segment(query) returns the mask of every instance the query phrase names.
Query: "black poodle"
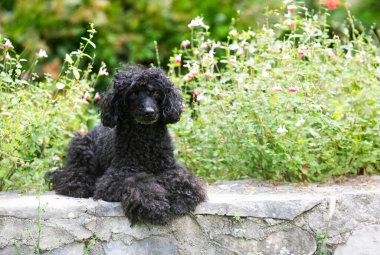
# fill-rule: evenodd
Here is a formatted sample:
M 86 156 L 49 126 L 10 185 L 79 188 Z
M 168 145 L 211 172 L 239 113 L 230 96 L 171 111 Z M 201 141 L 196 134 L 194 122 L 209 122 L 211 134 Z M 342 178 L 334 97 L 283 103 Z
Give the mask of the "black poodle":
M 171 215 L 184 215 L 193 210 L 200 202 L 204 201 L 206 196 L 203 183 L 192 173 L 176 162 L 173 152 L 170 136 L 166 124 L 179 122 L 182 105 L 182 96 L 160 68 L 151 68 L 147 69 L 139 66 L 127 66 L 124 70 L 117 72 L 114 78 L 112 87 L 104 97 L 101 107 L 101 120 L 103 125 L 99 125 L 84 136 L 78 135 L 74 137 L 68 148 L 68 154 L 63 169 L 49 173 L 47 177 L 56 193 L 69 196 L 86 198 L 92 196 L 96 199 L 102 199 L 108 201 L 121 202 L 123 210 L 133 225 L 138 222 L 149 222 L 155 224 L 167 224 Z

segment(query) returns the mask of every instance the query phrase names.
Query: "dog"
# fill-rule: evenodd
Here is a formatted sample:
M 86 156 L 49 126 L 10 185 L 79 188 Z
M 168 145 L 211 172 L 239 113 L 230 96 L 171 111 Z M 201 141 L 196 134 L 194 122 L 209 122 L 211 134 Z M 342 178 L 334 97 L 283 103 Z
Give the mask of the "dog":
M 206 200 L 205 183 L 177 162 L 174 156 L 172 144 L 167 125 L 178 122 L 182 111 L 183 97 L 170 80 L 160 68 L 145 68 L 141 66 L 128 66 L 114 74 L 113 86 L 105 95 L 101 104 L 101 124 L 95 127 L 85 135 L 76 134 L 68 147 L 68 151 L 63 168 L 47 174 L 47 179 L 57 194 L 75 197 L 101 199 L 114 202 L 121 202 L 122 208 L 132 225 L 142 222 L 163 225 L 167 224 L 172 216 L 183 216 L 194 210 L 197 205 Z

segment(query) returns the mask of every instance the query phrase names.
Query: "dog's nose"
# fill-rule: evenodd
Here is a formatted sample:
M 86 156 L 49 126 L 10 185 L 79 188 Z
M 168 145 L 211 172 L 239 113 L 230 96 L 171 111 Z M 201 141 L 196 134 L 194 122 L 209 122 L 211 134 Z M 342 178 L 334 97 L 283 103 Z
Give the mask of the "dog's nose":
M 148 117 L 154 115 L 155 114 L 155 110 L 151 107 L 146 107 L 144 111 L 144 115 Z

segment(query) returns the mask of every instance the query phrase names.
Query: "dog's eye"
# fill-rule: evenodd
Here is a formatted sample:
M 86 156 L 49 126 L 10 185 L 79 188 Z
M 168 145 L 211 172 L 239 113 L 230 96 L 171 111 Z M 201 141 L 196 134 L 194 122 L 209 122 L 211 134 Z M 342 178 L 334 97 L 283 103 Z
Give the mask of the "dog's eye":
M 152 91 L 151 94 L 155 97 L 159 97 L 160 95 L 158 91 Z
M 132 98 L 137 96 L 137 92 L 131 92 L 129 96 L 129 97 L 133 97 Z

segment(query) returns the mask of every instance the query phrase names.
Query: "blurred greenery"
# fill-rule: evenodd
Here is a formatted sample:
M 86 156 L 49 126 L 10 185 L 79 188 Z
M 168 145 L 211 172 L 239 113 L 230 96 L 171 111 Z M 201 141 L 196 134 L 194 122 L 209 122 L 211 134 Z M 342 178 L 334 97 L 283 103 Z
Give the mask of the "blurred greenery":
M 204 17 L 206 22 L 210 25 L 210 32 L 216 40 L 222 40 L 230 27 L 232 18 L 239 18 L 239 28 L 256 27 L 266 23 L 265 12 L 280 7 L 284 1 L 276 0 L 269 0 L 264 2 L 257 0 L 196 0 L 192 1 L 182 0 L 142 0 L 138 1 L 124 0 L 52 0 L 48 1 L 40 0 L 1 0 L 0 5 L 0 33 L 13 42 L 19 52 L 23 50 L 23 57 L 31 59 L 31 52 L 36 52 L 41 48 L 45 49 L 50 57 L 42 66 L 42 71 L 58 75 L 65 53 L 75 49 L 86 32 L 86 27 L 89 22 L 93 22 L 98 30 L 95 42 L 98 47 L 96 51 L 98 59 L 103 60 L 113 70 L 118 66 L 127 62 L 147 64 L 156 63 L 154 40 L 157 41 L 161 64 L 165 69 L 172 49 L 177 46 L 179 41 L 191 38 L 185 38 L 187 26 L 191 19 L 199 15 Z M 369 29 L 372 24 L 380 21 L 380 2 L 376 0 L 346 0 L 355 17 L 362 21 L 364 26 Z M 347 12 L 342 8 L 337 8 L 329 19 L 334 31 L 339 31 Z M 319 9 L 319 0 L 307 0 L 306 6 Z M 97 68 L 100 63 L 94 63 Z

